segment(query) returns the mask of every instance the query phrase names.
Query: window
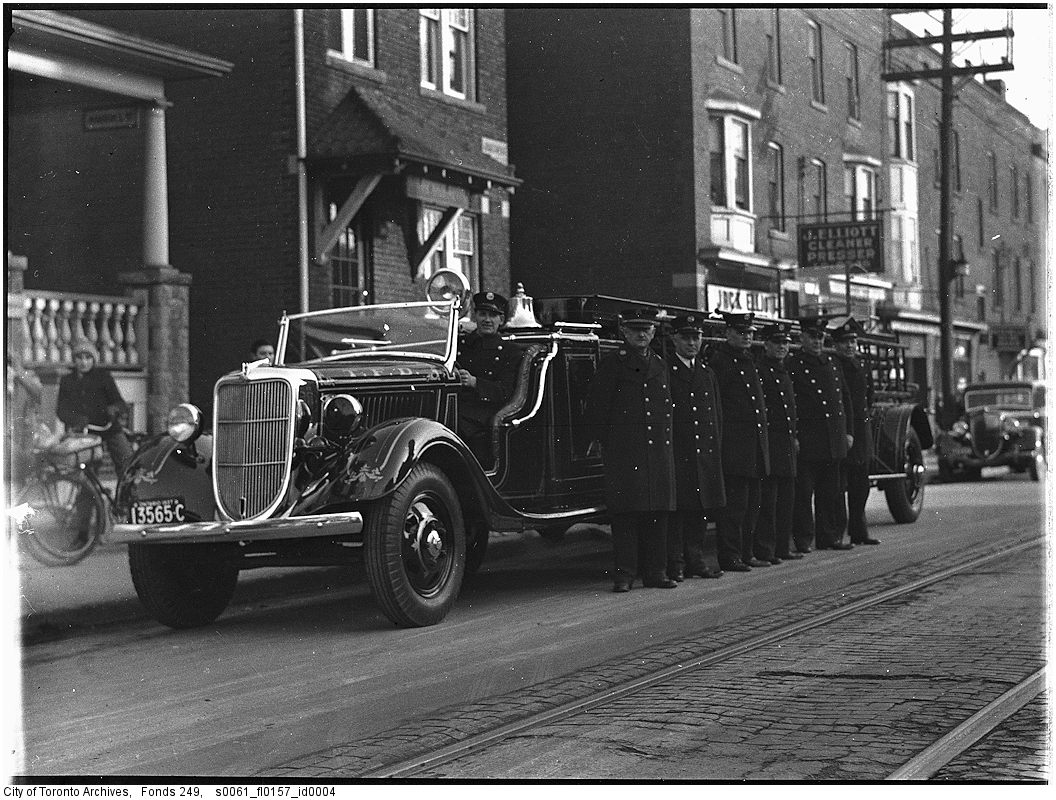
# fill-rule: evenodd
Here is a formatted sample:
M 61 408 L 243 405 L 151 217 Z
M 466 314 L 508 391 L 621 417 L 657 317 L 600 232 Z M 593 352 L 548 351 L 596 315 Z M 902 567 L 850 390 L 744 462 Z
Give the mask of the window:
M 820 222 L 825 220 L 827 216 L 827 172 L 825 162 L 814 158 L 810 163 L 809 175 L 810 211 L 816 221 Z
M 768 79 L 779 86 L 782 82 L 782 66 L 780 12 L 780 8 L 771 8 L 771 23 L 770 32 L 766 34 Z
M 904 89 L 888 92 L 888 132 L 890 143 L 890 155 L 910 161 L 915 160 L 914 125 L 914 98 L 912 94 Z
M 1025 193 L 1026 215 L 1028 222 L 1034 223 L 1034 203 L 1033 180 L 1030 171 L 1025 172 Z
M 1022 263 L 1019 256 L 1014 259 L 1013 266 L 1013 290 L 1014 310 L 1020 313 L 1023 309 Z
M 710 162 L 710 188 L 712 205 L 728 208 L 735 208 L 752 211 L 751 189 L 750 126 L 747 122 L 733 116 L 712 116 L 711 121 Z
M 965 260 L 962 237 L 956 233 L 953 237 L 952 249 L 953 257 L 960 260 Z M 965 295 L 965 277 L 962 275 L 957 275 L 954 280 L 955 292 L 957 298 L 962 299 Z
M 784 158 L 782 146 L 774 142 L 768 142 L 768 213 L 770 220 L 769 225 L 772 230 L 786 231 L 784 192 Z
M 439 269 L 452 269 L 459 272 L 466 277 L 472 287 L 479 286 L 479 257 L 477 243 L 477 224 L 475 216 L 463 212 L 457 219 L 435 248 L 419 276 L 426 279 Z M 443 215 L 442 209 L 426 206 L 421 209 L 418 232 L 420 241 L 425 241 L 436 228 Z
M 1000 251 L 993 251 L 993 304 L 995 308 L 1000 308 L 1004 306 L 1004 268 Z
M 858 164 L 847 164 L 844 168 L 844 191 L 846 203 L 852 220 L 870 220 L 875 218 L 876 173 L 873 168 Z
M 811 74 L 812 100 L 821 104 L 825 103 L 824 80 L 824 70 L 821 27 L 813 21 L 808 21 L 808 46 L 807 57 L 810 64 Z
M 362 233 L 363 225 L 357 216 L 342 232 L 329 253 L 328 261 L 331 271 L 331 303 L 334 308 L 364 304 L 371 302 L 369 281 L 370 277 L 368 264 L 369 254 L 367 244 Z M 336 218 L 339 206 L 339 202 L 331 201 L 327 205 L 328 221 L 332 221 Z
M 353 9 L 333 9 L 329 13 L 333 15 L 328 30 L 328 47 L 330 51 L 348 61 L 374 67 L 375 63 L 374 40 L 374 8 L 355 8 Z
M 985 296 L 981 295 L 977 297 L 977 315 L 978 321 L 983 322 L 986 320 L 986 300 Z
M 960 149 L 959 133 L 956 131 L 952 131 L 952 169 L 953 187 L 956 192 L 962 192 L 962 187 Z
M 1011 203 L 1011 212 L 1013 220 L 1019 218 L 1019 182 L 1017 165 L 1010 165 L 1010 181 Z
M 1031 314 L 1037 311 L 1037 302 L 1035 266 L 1033 259 L 1028 259 L 1027 264 L 1029 287 L 1029 306 Z
M 845 44 L 847 57 L 846 78 L 848 113 L 848 119 L 860 120 L 860 94 L 858 49 L 853 43 L 847 42 Z
M 720 21 L 720 31 L 722 38 L 722 57 L 732 63 L 738 63 L 736 8 L 727 8 L 718 10 Z
M 981 197 L 977 197 L 977 232 L 978 240 L 977 244 L 980 249 L 984 248 L 985 244 L 985 232 L 984 223 L 985 219 L 984 215 L 983 202 Z
M 995 213 L 998 209 L 998 179 L 997 162 L 995 154 L 990 150 L 987 155 L 989 210 Z
M 420 36 L 421 86 L 461 99 L 473 99 L 475 89 L 474 82 L 475 65 L 474 61 L 473 8 L 421 8 L 420 13 Z

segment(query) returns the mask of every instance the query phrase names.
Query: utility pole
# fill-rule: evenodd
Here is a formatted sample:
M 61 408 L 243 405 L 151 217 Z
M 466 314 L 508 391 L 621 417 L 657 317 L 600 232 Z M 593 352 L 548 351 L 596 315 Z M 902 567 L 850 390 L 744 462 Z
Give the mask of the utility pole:
M 948 429 L 956 418 L 953 373 L 953 322 L 950 295 L 950 284 L 956 276 L 952 253 L 951 158 L 953 124 L 954 76 L 1006 71 L 1013 68 L 1010 55 L 997 64 L 953 66 L 953 43 L 985 39 L 1004 38 L 1010 43 L 1013 32 L 1009 26 L 1001 30 L 953 34 L 952 8 L 944 8 L 942 34 L 938 36 L 913 36 L 902 38 L 891 38 L 884 42 L 885 54 L 890 58 L 890 51 L 900 48 L 941 45 L 941 65 L 939 69 L 887 70 L 881 74 L 881 79 L 888 82 L 937 78 L 941 80 L 941 99 L 939 145 L 940 212 L 938 282 L 940 333 L 941 406 L 938 421 L 941 428 Z M 892 10 L 890 14 L 905 13 L 909 11 Z

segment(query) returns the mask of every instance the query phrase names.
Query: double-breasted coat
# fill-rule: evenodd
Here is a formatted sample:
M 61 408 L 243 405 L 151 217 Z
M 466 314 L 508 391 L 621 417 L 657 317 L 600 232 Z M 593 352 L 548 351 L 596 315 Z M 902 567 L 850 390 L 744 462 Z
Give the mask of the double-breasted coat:
M 468 371 L 476 378 L 477 384 L 475 388 L 463 387 L 459 392 L 459 410 L 460 424 L 468 423 L 475 428 L 489 429 L 494 414 L 510 399 L 514 388 L 521 352 L 516 346 L 505 341 L 497 334 L 483 335 L 474 330 L 464 338 L 459 347 L 457 359 L 457 366 Z
M 717 508 L 725 505 L 725 495 L 720 444 L 722 412 L 715 373 L 698 359 L 689 367 L 674 352 L 668 356 L 669 373 L 673 412 L 673 449 L 676 490 L 676 509 L 682 511 Z
M 857 357 L 836 354 L 837 361 L 842 370 L 849 396 L 853 423 L 848 429 L 855 440 L 847 455 L 847 460 L 856 465 L 870 465 L 873 453 L 872 431 L 869 423 L 870 409 L 873 398 L 873 388 L 871 376 Z
M 770 475 L 777 477 L 795 477 L 797 452 L 797 411 L 794 387 L 784 359 L 777 359 L 763 353 L 756 360 L 765 398 L 770 460 Z
M 672 404 L 666 364 L 658 355 L 650 350 L 645 358 L 624 346 L 602 357 L 588 392 L 586 418 L 591 426 L 591 438 L 601 443 L 606 485 L 606 499 L 609 510 L 615 513 L 657 511 L 673 511 L 675 507 L 675 487 L 672 451 Z
M 826 353 L 814 355 L 801 350 L 790 355 L 787 360 L 787 367 L 794 386 L 797 411 L 798 439 L 800 447 L 799 458 L 810 461 L 836 461 L 846 458 L 848 423 L 851 414 L 850 403 L 842 373 L 834 357 Z
M 708 363 L 715 373 L 718 383 L 722 411 L 721 442 L 723 470 L 726 475 L 753 478 L 764 478 L 769 472 L 769 446 L 766 422 L 766 410 L 763 389 L 751 351 L 740 351 L 723 342 L 712 349 Z

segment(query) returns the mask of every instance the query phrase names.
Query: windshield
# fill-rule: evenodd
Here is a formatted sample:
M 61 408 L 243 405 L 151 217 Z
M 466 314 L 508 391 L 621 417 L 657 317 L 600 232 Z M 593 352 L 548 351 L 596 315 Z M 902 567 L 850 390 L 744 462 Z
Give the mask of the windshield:
M 978 390 L 969 391 L 965 393 L 964 401 L 965 409 L 979 408 L 984 406 L 1000 408 L 1020 407 L 1031 408 L 1032 404 L 1031 390 L 1028 386 L 1023 388 L 1013 388 Z
M 416 302 L 396 304 L 353 307 L 290 315 L 284 318 L 280 326 L 278 363 L 287 365 L 352 359 L 382 354 L 386 356 L 426 358 L 445 362 L 452 358 L 455 341 L 455 312 L 453 303 Z

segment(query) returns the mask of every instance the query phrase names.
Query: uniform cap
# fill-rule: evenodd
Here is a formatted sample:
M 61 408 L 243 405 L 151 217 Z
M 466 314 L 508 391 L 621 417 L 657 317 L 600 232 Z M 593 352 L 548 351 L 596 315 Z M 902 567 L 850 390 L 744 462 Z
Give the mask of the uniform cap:
M 655 309 L 643 308 L 627 308 L 622 311 L 620 315 L 620 320 L 621 324 L 633 326 L 657 325 L 657 312 Z
M 498 293 L 488 291 L 478 293 L 473 295 L 472 300 L 473 306 L 476 311 L 488 309 L 506 316 L 508 313 L 508 303 L 507 299 Z
M 789 322 L 775 321 L 764 326 L 761 330 L 760 336 L 765 340 L 776 342 L 785 343 L 791 342 L 792 332 L 793 332 L 792 323 Z
M 702 332 L 704 329 L 705 316 L 701 314 L 686 314 L 676 316 L 672 322 L 672 330 L 677 333 L 682 331 L 693 330 Z
M 860 323 L 852 316 L 847 316 L 836 319 L 830 322 L 829 329 L 834 341 L 841 341 L 856 337 L 864 332 Z
M 722 315 L 727 327 L 740 332 L 746 332 L 758 330 L 754 324 L 755 318 L 754 313 L 741 313 L 723 312 Z
M 810 333 L 824 336 L 828 322 L 827 317 L 817 316 L 812 317 L 804 317 L 799 319 L 800 330 L 804 333 Z

